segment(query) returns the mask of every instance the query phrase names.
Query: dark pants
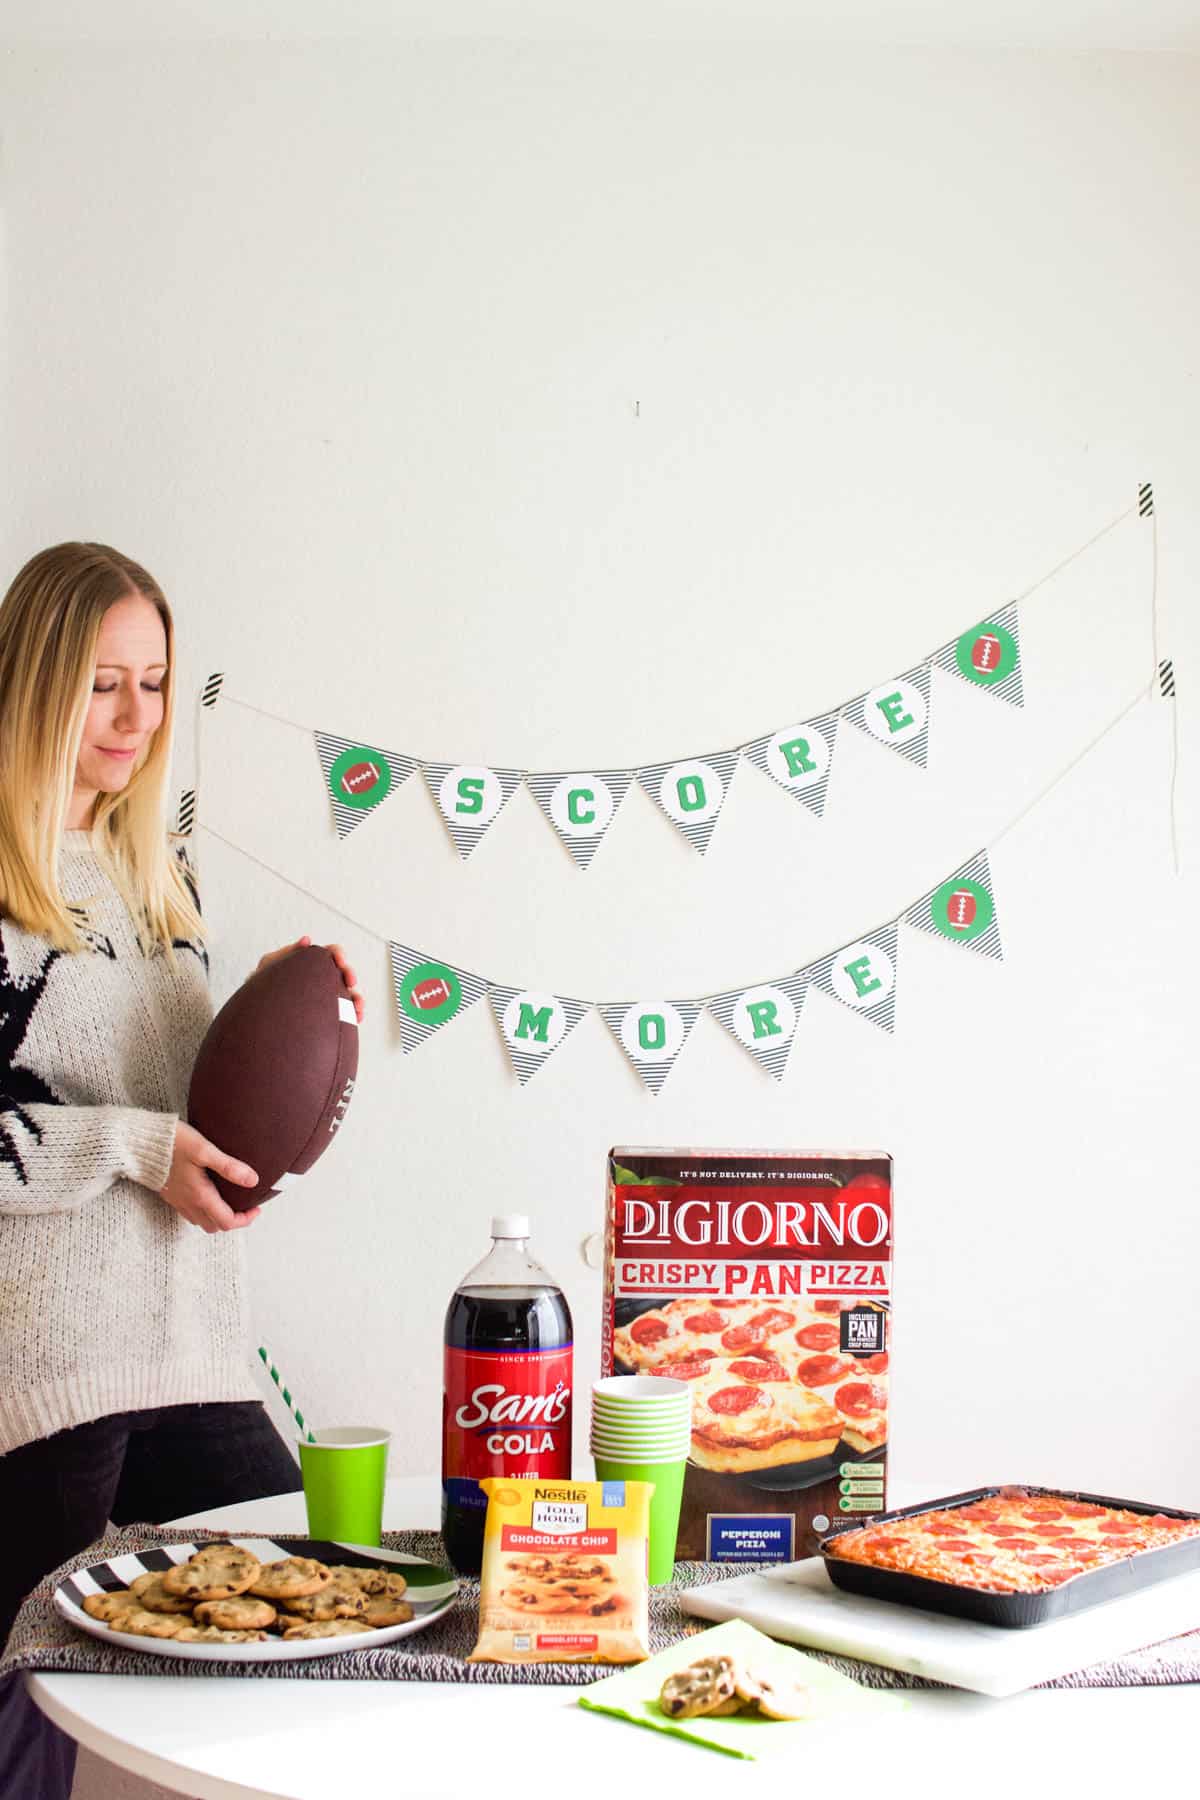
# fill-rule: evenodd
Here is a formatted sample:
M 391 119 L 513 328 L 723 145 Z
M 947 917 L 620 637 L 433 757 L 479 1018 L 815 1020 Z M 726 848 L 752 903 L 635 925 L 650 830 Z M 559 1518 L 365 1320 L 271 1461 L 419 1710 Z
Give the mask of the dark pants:
M 46 1574 L 102 1536 L 107 1524 L 153 1523 L 227 1504 L 295 1491 L 301 1486 L 298 1467 L 259 1402 L 228 1402 L 177 1406 L 111 1415 L 0 1455 L 0 1518 L 5 1524 L 6 1554 L 0 1561 L 0 1646 L 6 1639 L 23 1598 Z M 67 1800 L 73 1778 L 76 1744 L 48 1722 L 28 1697 L 21 1675 L 0 1682 L 0 1800 Z

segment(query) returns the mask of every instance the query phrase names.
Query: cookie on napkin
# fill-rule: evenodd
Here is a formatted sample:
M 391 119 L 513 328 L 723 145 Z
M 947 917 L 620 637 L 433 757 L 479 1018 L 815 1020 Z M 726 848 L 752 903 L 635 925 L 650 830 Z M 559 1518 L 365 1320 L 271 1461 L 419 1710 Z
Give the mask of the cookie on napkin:
M 777 1643 L 744 1621 L 733 1620 L 684 1639 L 638 1665 L 607 1676 L 579 1693 L 579 1705 L 592 1710 L 607 1712 L 641 1726 L 667 1732 L 724 1753 L 749 1759 L 793 1752 L 802 1747 L 804 1733 L 816 1724 L 852 1713 L 898 1711 L 908 1704 L 902 1695 L 866 1688 L 842 1673 L 787 1645 Z M 729 1655 L 737 1663 L 774 1671 L 781 1683 L 802 1685 L 811 1695 L 811 1713 L 802 1720 L 766 1718 L 757 1712 L 738 1712 L 728 1716 L 707 1714 L 677 1719 L 668 1718 L 658 1703 L 665 1679 L 700 1659 Z

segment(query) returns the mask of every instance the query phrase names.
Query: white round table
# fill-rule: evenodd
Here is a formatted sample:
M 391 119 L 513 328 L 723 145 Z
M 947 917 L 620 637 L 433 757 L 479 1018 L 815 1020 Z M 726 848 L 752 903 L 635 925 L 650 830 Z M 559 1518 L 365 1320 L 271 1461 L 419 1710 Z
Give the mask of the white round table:
M 857 1728 L 814 1726 L 797 1761 L 741 1762 L 578 1707 L 576 1689 L 409 1682 L 52 1675 L 27 1676 L 32 1697 L 53 1721 L 101 1758 L 197 1800 L 342 1800 L 349 1793 L 427 1800 L 509 1800 L 514 1793 L 553 1790 L 569 1799 L 667 1794 L 680 1800 L 725 1800 L 729 1794 L 810 1793 L 823 1800 L 877 1793 L 885 1800 L 911 1792 L 929 1800 L 1051 1794 L 1130 1795 L 1158 1777 L 1187 1792 L 1200 1720 L 1200 1687 L 1034 1691 L 999 1701 L 957 1690 L 913 1692 L 908 1709 Z M 272 1529 L 304 1533 L 303 1497 L 299 1493 L 215 1510 L 170 1522 L 250 1534 Z M 384 1521 L 389 1530 L 429 1526 L 438 1516 L 438 1482 L 412 1478 L 389 1482 Z

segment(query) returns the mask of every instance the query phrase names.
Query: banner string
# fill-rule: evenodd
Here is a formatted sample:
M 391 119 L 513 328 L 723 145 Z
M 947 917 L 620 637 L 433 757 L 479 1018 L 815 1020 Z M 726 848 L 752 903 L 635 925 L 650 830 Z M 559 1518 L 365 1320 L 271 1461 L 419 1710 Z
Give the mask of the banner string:
M 1109 722 L 1057 772 L 1055 776 L 999 831 L 989 838 L 987 848 L 1003 840 L 1051 793 L 1068 778 L 1075 769 L 1154 690 L 1151 682 L 1143 685 Z M 206 823 L 200 821 L 197 828 L 231 849 L 366 936 L 386 945 L 400 940 L 376 930 L 327 901 L 314 891 L 295 881 L 285 873 Z M 893 924 L 898 924 L 914 901 L 870 931 L 856 934 L 852 942 L 860 941 Z M 731 990 L 719 989 L 707 994 L 686 996 L 703 1004 Z M 603 1003 L 572 996 L 582 1004 L 593 1007 Z M 822 959 L 818 955 L 800 966 L 806 969 Z M 488 987 L 501 986 L 486 976 L 479 975 Z M 747 982 L 740 985 L 747 988 L 757 984 Z
M 1120 512 L 1091 537 L 1039 578 L 1021 594 L 1002 602 L 993 610 L 1022 604 L 1064 570 L 1081 557 L 1139 509 L 1135 503 Z M 226 694 L 224 701 L 312 737 L 314 728 L 269 710 L 232 694 Z M 853 693 L 837 706 L 822 706 L 811 712 L 813 717 L 841 712 L 860 696 Z M 724 751 L 708 750 L 705 755 L 718 755 L 744 751 L 756 738 L 726 746 Z M 513 768 L 521 776 L 554 772 L 529 769 L 505 763 L 493 763 L 495 767 Z M 592 762 L 577 761 L 574 767 L 584 768 L 613 766 L 607 758 Z M 431 759 L 406 751 L 420 765 L 449 760 L 443 757 Z M 931 660 L 945 646 L 939 645 L 912 666 L 917 667 Z M 638 763 L 626 766 L 631 773 L 651 765 Z M 663 758 L 655 757 L 652 765 L 662 762 Z M 862 692 L 870 692 L 869 685 Z

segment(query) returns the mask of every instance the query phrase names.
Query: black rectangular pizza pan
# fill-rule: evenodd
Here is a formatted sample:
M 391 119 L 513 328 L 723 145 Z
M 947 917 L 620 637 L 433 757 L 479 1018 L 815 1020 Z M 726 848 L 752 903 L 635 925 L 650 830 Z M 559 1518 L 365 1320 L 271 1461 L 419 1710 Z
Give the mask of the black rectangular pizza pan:
M 848 1531 L 969 1504 L 1015 1490 L 1031 1496 L 1076 1500 L 1128 1511 L 1191 1520 L 1200 1519 L 1200 1514 L 1170 1507 L 1083 1492 L 1007 1482 L 872 1515 L 869 1520 L 849 1519 L 837 1523 L 818 1541 L 830 1580 L 843 1591 L 1007 1628 L 1025 1628 L 1054 1620 L 1200 1567 L 1200 1536 L 1132 1555 L 1073 1577 L 1057 1587 L 1037 1594 L 996 1593 L 844 1560 L 829 1554 L 829 1546 Z

